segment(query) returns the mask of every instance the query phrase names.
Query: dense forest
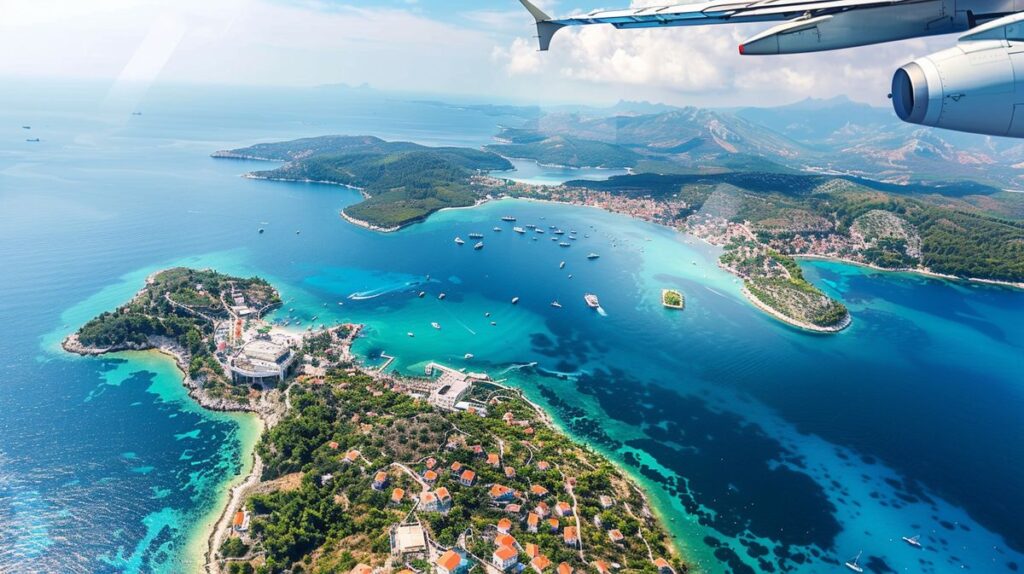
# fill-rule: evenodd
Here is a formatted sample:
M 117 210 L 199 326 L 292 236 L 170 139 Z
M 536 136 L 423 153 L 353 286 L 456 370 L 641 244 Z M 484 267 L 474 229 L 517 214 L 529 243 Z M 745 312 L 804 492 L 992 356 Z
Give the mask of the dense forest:
M 487 145 L 486 149 L 507 157 L 530 159 L 546 165 L 557 165 L 573 167 L 592 167 L 619 168 L 634 167 L 641 160 L 642 156 L 625 146 L 561 135 L 548 137 L 537 134 L 531 138 L 528 130 L 504 130 L 503 133 L 511 138 L 510 143 Z

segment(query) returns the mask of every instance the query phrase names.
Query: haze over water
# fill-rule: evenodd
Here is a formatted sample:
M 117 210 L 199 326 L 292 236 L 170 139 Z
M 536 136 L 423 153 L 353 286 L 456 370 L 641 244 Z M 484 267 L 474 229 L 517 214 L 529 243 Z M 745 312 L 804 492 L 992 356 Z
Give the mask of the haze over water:
M 1019 458 L 1024 449 L 1024 293 L 816 262 L 803 265 L 809 279 L 850 306 L 855 324 L 835 337 L 810 335 L 786 327 L 745 303 L 734 280 L 714 265 L 717 250 L 669 230 L 592 209 L 518 201 L 493 202 L 477 209 L 442 212 L 397 234 L 380 235 L 347 225 L 337 214 L 359 194 L 339 187 L 245 180 L 239 174 L 268 164 L 210 159 L 209 152 L 253 143 L 335 133 L 366 134 L 431 144 L 481 145 L 516 118 L 464 109 L 322 90 L 235 93 L 167 89 L 140 102 L 141 117 L 105 102 L 105 92 L 39 84 L 30 92 L 0 94 L 0 315 L 3 319 L 0 426 L 0 572 L 177 572 L 194 566 L 204 527 L 256 433 L 251 418 L 202 412 L 185 397 L 172 364 L 147 353 L 83 359 L 62 354 L 55 344 L 83 321 L 130 298 L 150 272 L 178 263 L 269 278 L 289 301 L 275 317 L 362 322 L 369 327 L 356 349 L 372 363 L 382 352 L 398 357 L 393 368 L 416 375 L 430 359 L 484 371 L 522 387 L 576 437 L 602 450 L 641 476 L 683 548 L 708 572 L 836 572 L 860 550 L 868 572 L 1012 572 L 1024 567 L 1024 468 Z M 545 236 L 519 236 L 498 219 L 507 213 L 526 223 L 577 230 L 580 239 L 565 249 Z M 686 293 L 688 309 L 678 314 L 659 308 L 659 290 L 668 285 Z M 565 171 L 528 166 L 519 175 L 534 181 L 560 181 Z M 485 232 L 483 251 L 455 246 L 453 237 Z M 607 317 L 585 308 L 584 292 L 598 293 Z M 920 533 L 925 549 L 914 550 L 899 539 Z

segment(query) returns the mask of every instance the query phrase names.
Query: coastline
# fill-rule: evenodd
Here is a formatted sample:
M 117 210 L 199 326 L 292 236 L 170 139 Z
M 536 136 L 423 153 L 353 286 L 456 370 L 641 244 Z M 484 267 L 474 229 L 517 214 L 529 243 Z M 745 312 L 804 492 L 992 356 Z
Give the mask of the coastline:
M 926 268 L 885 268 L 873 264 L 840 257 L 811 254 L 797 254 L 791 256 L 795 259 L 805 259 L 837 262 L 867 268 L 881 272 L 913 274 L 955 282 L 978 283 L 1024 290 L 1024 282 L 1017 282 L 969 277 L 964 277 L 936 272 Z
M 220 570 L 218 563 L 212 559 L 230 528 L 233 514 L 244 499 L 245 493 L 259 482 L 262 471 L 262 461 L 256 451 L 256 447 L 264 432 L 278 422 L 285 412 L 280 407 L 285 402 L 274 398 L 262 397 L 259 405 L 253 406 L 221 398 L 212 398 L 204 393 L 199 383 L 188 375 L 188 353 L 175 343 L 162 337 L 150 337 L 145 344 L 107 347 L 92 347 L 81 344 L 75 332 L 62 339 L 61 346 L 64 351 L 82 356 L 95 356 L 123 352 L 154 352 L 172 361 L 181 376 L 181 384 L 186 390 L 188 398 L 201 408 L 213 412 L 238 415 L 251 415 L 255 417 L 256 431 L 251 437 L 245 431 L 245 424 L 239 421 L 242 456 L 240 473 L 226 479 L 218 499 L 227 499 L 223 504 L 219 502 L 197 523 L 185 542 L 186 562 L 194 573 L 218 574 Z
M 791 326 L 810 332 L 822 334 L 832 334 L 837 333 L 849 327 L 852 323 L 852 318 L 848 311 L 843 321 L 833 326 L 824 327 L 801 321 L 792 318 L 767 305 L 761 301 L 755 296 L 744 286 L 741 290 L 746 299 L 751 302 L 754 306 L 776 319 Z

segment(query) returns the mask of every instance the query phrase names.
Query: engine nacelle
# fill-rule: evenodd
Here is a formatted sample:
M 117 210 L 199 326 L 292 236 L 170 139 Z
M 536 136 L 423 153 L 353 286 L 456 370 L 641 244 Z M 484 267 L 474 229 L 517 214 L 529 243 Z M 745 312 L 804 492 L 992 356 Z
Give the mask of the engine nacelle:
M 1015 137 L 1024 137 L 1024 44 L 1017 43 L 1024 40 L 1024 15 L 1018 14 L 984 25 L 963 36 L 957 46 L 913 61 L 899 68 L 893 77 L 891 98 L 895 112 L 901 120 L 911 123 L 979 134 Z

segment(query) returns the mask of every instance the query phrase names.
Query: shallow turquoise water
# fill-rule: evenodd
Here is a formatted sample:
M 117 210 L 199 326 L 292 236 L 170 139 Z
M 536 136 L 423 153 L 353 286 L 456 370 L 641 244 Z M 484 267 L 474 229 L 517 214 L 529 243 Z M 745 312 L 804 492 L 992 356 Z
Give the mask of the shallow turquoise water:
M 828 572 L 861 550 L 871 572 L 1010 572 L 1022 563 L 1022 398 L 1024 294 L 999 287 L 973 286 L 818 262 L 804 264 L 808 277 L 850 305 L 855 325 L 835 337 L 813 336 L 784 326 L 745 303 L 735 282 L 715 266 L 716 249 L 661 228 L 592 209 L 517 201 L 492 202 L 477 209 L 446 211 L 397 234 L 380 235 L 345 224 L 337 210 L 358 199 L 354 192 L 330 186 L 245 180 L 238 174 L 265 164 L 209 159 L 213 149 L 322 133 L 370 133 L 431 143 L 482 144 L 509 119 L 432 106 L 339 99 L 333 94 L 298 92 L 253 93 L 242 102 L 219 93 L 155 93 L 146 100 L 141 118 L 102 112 L 102 91 L 74 102 L 45 86 L 31 96 L 0 94 L 0 262 L 7 271 L 0 286 L 0 315 L 4 320 L 0 405 L 0 571 L 174 572 L 186 565 L 185 546 L 197 520 L 215 508 L 217 491 L 238 468 L 239 423 L 195 408 L 183 397 L 169 364 L 137 356 L 86 359 L 63 356 L 54 346 L 74 325 L 129 298 L 149 272 L 173 264 L 216 267 L 224 272 L 263 275 L 279 286 L 288 302 L 277 319 L 363 322 L 369 327 L 356 349 L 371 360 L 382 352 L 396 356 L 395 369 L 415 373 L 430 359 L 487 371 L 516 383 L 553 411 L 560 425 L 630 467 L 649 487 L 684 548 L 709 572 Z M 579 239 L 564 249 L 546 235 L 518 236 L 498 220 L 506 213 L 526 222 L 577 230 Z M 658 294 L 665 285 L 685 291 L 688 309 L 680 314 L 659 308 Z M 454 245 L 453 238 L 476 230 L 486 234 L 481 252 Z M 581 301 L 588 290 L 599 295 L 607 315 L 594 314 Z M 927 549 L 915 552 L 898 537 L 920 533 Z M 29 146 L 18 127 L 27 122 L 43 141 Z

